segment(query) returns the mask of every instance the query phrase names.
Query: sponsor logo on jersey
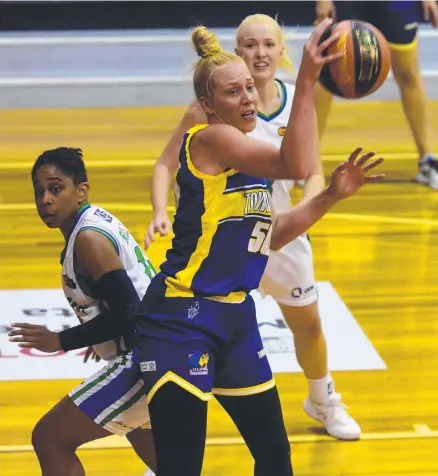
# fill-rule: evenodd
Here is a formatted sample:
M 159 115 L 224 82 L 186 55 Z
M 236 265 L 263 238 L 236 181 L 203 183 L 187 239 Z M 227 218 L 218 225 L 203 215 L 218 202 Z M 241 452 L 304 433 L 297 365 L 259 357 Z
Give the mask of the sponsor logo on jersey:
M 113 218 L 112 217 L 110 214 L 98 208 L 95 212 L 94 215 L 95 215 L 101 218 L 106 221 L 106 222 L 111 223 Z
M 208 369 L 209 355 L 208 353 L 196 352 L 189 355 L 188 361 L 190 370 L 189 371 L 190 375 L 208 375 Z
M 261 359 L 265 357 L 266 357 L 267 353 L 266 355 L 266 350 L 263 348 L 262 350 L 258 352 L 258 356 L 260 360 Z
M 279 136 L 283 137 L 285 133 L 286 129 L 286 127 L 280 127 L 279 126 L 278 131 Z
M 265 190 L 260 190 L 256 191 L 250 191 L 245 193 L 245 204 L 244 215 L 255 214 L 269 216 L 271 215 L 270 202 L 270 196 L 269 191 Z

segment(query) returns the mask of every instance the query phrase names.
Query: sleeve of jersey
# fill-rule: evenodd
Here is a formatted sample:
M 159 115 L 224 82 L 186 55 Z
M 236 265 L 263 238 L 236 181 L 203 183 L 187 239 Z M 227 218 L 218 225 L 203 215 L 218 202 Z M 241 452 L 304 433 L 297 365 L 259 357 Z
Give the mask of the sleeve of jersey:
M 96 283 L 96 287 L 100 296 L 105 302 L 108 308 L 105 312 L 85 323 L 62 331 L 59 334 L 60 343 L 63 350 L 67 351 L 95 345 L 121 337 L 123 337 L 127 347 L 132 349 L 135 345 L 135 326 L 131 317 L 140 302 L 137 292 L 125 269 L 118 269 L 105 274 Z

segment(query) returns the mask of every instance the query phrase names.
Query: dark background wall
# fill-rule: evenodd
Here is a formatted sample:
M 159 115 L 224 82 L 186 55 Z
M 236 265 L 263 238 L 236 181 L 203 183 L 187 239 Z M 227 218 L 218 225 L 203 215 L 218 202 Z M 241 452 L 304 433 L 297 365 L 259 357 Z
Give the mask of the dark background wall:
M 99 29 L 164 28 L 183 28 L 192 26 L 198 22 L 213 27 L 236 27 L 245 16 L 254 13 L 265 13 L 273 16 L 278 14 L 280 22 L 289 25 L 311 25 L 315 18 L 315 1 L 309 1 L 217 1 L 205 0 L 201 1 L 118 1 L 110 2 L 94 1 L 78 2 L 62 1 L 0 2 L 0 30 L 6 31 L 15 30 Z
M 315 0 L 297 1 L 292 0 L 278 1 L 267 0 L 263 1 L 218 1 L 208 0 L 186 1 L 31 1 L 14 0 L 16 1 L 0 1 L 0 31 L 52 30 L 123 29 L 164 28 L 188 28 L 200 22 L 210 27 L 236 27 L 246 15 L 257 13 L 265 13 L 273 16 L 278 15 L 280 23 L 292 26 L 307 26 L 312 24 L 315 19 Z M 357 5 L 370 2 L 354 2 L 347 0 Z M 418 11 L 421 15 L 421 8 L 419 3 Z

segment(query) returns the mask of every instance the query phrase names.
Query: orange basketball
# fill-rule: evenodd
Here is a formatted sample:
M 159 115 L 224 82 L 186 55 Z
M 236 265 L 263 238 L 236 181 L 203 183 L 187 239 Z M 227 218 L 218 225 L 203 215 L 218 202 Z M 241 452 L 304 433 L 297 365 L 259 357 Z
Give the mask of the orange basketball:
M 323 33 L 320 43 L 329 37 L 332 31 L 338 32 L 340 36 L 337 41 L 331 44 L 324 54 L 328 55 L 343 51 L 343 57 L 324 67 L 318 80 L 322 86 L 334 95 L 351 99 L 364 97 L 376 91 L 381 87 L 388 75 L 390 68 L 390 53 L 388 44 L 382 33 L 374 26 L 366 22 L 355 20 L 346 20 L 333 25 Z

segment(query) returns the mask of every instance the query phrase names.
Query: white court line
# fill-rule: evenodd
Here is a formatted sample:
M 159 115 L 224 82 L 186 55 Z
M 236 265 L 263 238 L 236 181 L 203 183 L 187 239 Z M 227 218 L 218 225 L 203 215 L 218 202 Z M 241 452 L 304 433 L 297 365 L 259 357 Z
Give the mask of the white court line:
M 433 433 L 429 426 L 425 424 L 414 424 L 413 427 L 416 432 L 426 435 Z
M 106 36 L 92 35 L 87 36 L 83 35 L 79 36 L 25 36 L 27 35 L 8 37 L 4 36 L 0 37 L 0 46 L 47 45 L 77 45 L 81 44 L 85 45 L 92 44 L 94 45 L 105 44 L 164 44 L 173 43 L 190 44 L 190 34 L 147 35 L 119 35 L 115 34 Z M 299 40 L 306 41 L 309 37 L 312 30 L 310 27 L 308 32 L 296 31 L 292 29 L 286 29 L 285 34 L 285 39 L 289 41 Z M 419 29 L 419 38 L 438 38 L 438 33 L 433 30 L 423 30 Z M 235 41 L 235 33 L 218 33 L 219 41 Z
M 193 80 L 192 76 L 185 74 L 174 74 L 172 75 L 156 76 L 152 75 L 148 76 L 107 76 L 101 77 L 97 76 L 79 77 L 75 76 L 69 77 L 32 77 L 26 78 L 20 77 L 0 78 L 0 87 L 16 87 L 55 86 L 100 85 L 123 85 L 132 84 L 136 85 L 140 84 L 157 85 L 168 84 L 172 85 L 191 84 Z M 422 70 L 421 74 L 422 78 L 438 78 L 438 70 Z M 387 76 L 387 81 L 393 80 L 393 76 L 391 72 Z M 279 79 L 287 79 L 287 75 L 278 74 Z
M 421 432 L 417 431 L 403 432 L 369 433 L 363 433 L 360 440 L 364 441 L 388 440 L 397 439 L 415 439 L 438 438 L 438 431 L 434 431 L 430 430 L 430 432 Z M 110 437 L 85 444 L 80 449 L 96 450 L 112 448 L 126 448 L 131 445 L 125 437 L 111 436 Z M 298 435 L 288 435 L 289 442 L 293 444 L 301 444 L 331 442 L 338 441 L 327 435 L 300 434 Z M 244 440 L 240 437 L 220 437 L 216 438 L 207 438 L 207 446 L 222 446 L 245 445 Z M 0 453 L 11 453 L 34 452 L 32 445 L 4 445 L 0 447 Z M 427 426 L 425 425 L 413 425 L 416 426 Z

